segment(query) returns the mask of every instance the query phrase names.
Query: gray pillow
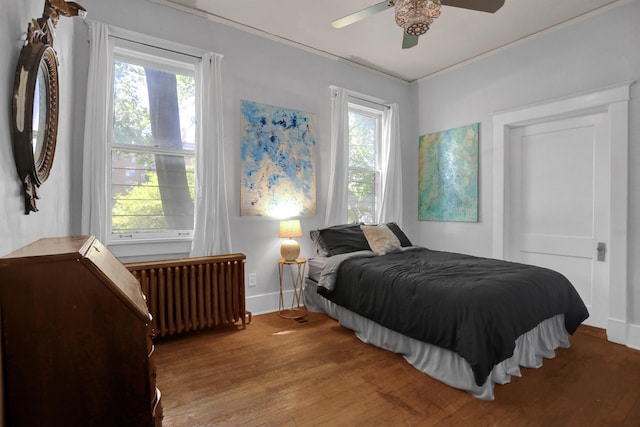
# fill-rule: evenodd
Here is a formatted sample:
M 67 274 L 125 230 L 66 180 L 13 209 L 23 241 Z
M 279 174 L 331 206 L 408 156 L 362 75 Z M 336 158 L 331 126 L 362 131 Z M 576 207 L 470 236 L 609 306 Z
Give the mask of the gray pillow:
M 329 256 L 329 251 L 320 234 L 320 230 L 310 230 L 310 237 L 315 247 L 317 255 L 327 257 L 325 256 Z
M 402 248 L 403 247 L 413 246 L 411 242 L 405 234 L 395 222 L 390 222 L 386 224 L 389 229 L 391 229 L 396 236 L 399 240 L 401 244 Z
M 363 232 L 360 227 L 361 223 L 352 223 L 333 226 L 319 230 L 321 239 L 322 239 L 328 252 L 329 256 L 371 249 Z

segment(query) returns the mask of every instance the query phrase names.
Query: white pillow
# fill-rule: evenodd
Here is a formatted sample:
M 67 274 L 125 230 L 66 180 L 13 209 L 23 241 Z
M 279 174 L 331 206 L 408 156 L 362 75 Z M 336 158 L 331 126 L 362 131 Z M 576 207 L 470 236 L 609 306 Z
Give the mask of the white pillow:
M 361 228 L 373 252 L 380 256 L 385 254 L 401 248 L 401 243 L 395 234 L 384 224 L 379 224 L 377 225 L 361 225 Z

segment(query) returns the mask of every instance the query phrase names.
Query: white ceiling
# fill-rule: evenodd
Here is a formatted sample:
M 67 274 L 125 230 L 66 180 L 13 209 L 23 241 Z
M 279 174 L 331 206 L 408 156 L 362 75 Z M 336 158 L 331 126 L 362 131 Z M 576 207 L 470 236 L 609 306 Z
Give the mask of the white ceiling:
M 494 14 L 443 6 L 441 16 L 433 22 L 429 31 L 420 38 L 417 47 L 401 50 L 402 29 L 395 24 L 393 7 L 341 29 L 332 28 L 332 21 L 375 4 L 381 0 L 150 0 L 196 14 L 267 37 L 348 60 L 407 81 L 414 81 L 536 34 L 624 0 L 507 0 L 502 8 Z

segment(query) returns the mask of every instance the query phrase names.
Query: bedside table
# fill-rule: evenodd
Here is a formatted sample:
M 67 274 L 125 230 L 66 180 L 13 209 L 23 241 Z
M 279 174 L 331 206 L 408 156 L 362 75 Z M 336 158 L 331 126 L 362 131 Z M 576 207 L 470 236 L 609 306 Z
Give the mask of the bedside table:
M 278 259 L 280 289 L 279 308 L 279 313 L 281 317 L 292 319 L 304 317 L 307 313 L 306 307 L 304 306 L 303 289 L 304 276 L 307 260 L 303 257 L 292 261 L 288 261 L 283 259 Z M 293 295 L 291 304 L 291 308 L 285 309 L 283 294 L 283 278 L 285 270 L 287 266 L 290 273 L 293 290 Z

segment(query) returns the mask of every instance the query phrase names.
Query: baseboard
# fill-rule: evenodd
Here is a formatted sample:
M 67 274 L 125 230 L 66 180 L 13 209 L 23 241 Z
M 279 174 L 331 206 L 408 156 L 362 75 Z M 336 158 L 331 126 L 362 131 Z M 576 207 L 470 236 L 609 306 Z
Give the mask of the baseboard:
M 628 325 L 627 323 L 609 318 L 606 331 L 606 337 L 609 341 L 624 345 L 640 351 L 640 325 Z M 263 314 L 279 311 L 279 292 L 265 294 L 248 296 L 246 298 L 246 309 L 254 315 Z M 284 301 L 286 305 L 291 303 L 293 296 L 293 290 L 283 291 Z M 596 328 L 581 331 L 590 334 L 597 329 Z
M 251 312 L 254 315 L 276 312 L 279 310 L 279 292 L 265 294 L 248 296 L 246 298 L 246 310 Z M 283 293 L 283 297 L 285 308 L 289 307 L 293 299 L 293 290 L 285 290 Z
M 627 345 L 627 332 L 628 326 L 626 322 L 615 319 L 608 318 L 607 325 L 606 332 L 607 330 L 607 337 L 609 341 L 624 345 Z
M 607 339 L 612 342 L 618 343 L 634 349 L 640 350 L 640 325 L 631 324 L 615 319 L 608 319 L 607 328 Z
M 627 345 L 629 347 L 638 350 L 640 350 L 640 325 L 635 325 L 633 324 L 629 326 Z

